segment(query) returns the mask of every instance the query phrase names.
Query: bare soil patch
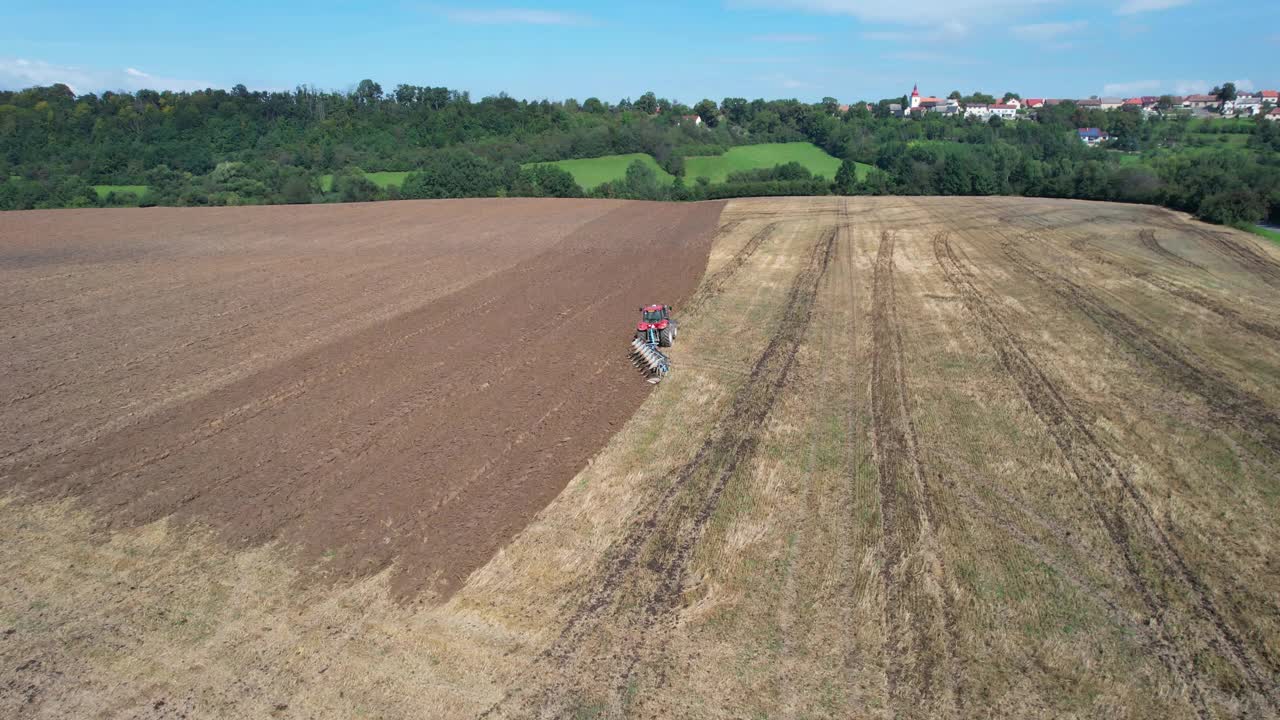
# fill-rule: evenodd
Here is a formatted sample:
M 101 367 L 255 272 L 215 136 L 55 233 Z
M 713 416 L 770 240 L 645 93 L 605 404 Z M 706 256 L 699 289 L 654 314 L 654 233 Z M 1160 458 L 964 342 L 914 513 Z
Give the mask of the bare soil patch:
M 404 596 L 451 593 L 558 493 L 650 392 L 629 368 L 623 353 L 636 306 L 657 300 L 681 305 L 701 276 L 722 204 L 479 201 L 455 203 L 403 203 L 345 208 L 6 214 L 1 253 L 14 353 L 0 393 L 5 398 L 3 483 L 40 497 L 77 496 L 104 513 L 106 528 L 139 526 L 167 516 L 212 525 L 239 546 L 283 540 L 336 579 L 370 575 L 396 563 L 395 589 Z M 309 316 L 305 344 L 288 317 L 274 324 L 254 311 L 280 301 Z M 179 282 L 128 287 L 130 280 L 167 274 L 193 281 L 196 298 L 225 296 L 216 318 Z M 111 310 L 44 292 L 41 282 L 74 283 L 78 292 L 121 303 Z M 100 413 L 102 426 L 81 430 L 78 407 L 116 403 L 118 416 Z M 215 386 L 199 378 L 231 375 L 246 353 L 273 358 Z M 369 314 L 352 321 L 347 301 L 370 305 Z M 257 262 L 269 268 L 270 276 L 246 284 Z M 433 278 L 427 286 L 412 287 L 414 271 Z M 379 302 L 398 310 L 378 318 Z M 97 358 L 112 336 L 121 342 Z M 282 285 L 303 296 L 282 298 Z M 409 284 L 417 302 L 399 294 Z M 136 398 L 152 398 L 140 411 Z

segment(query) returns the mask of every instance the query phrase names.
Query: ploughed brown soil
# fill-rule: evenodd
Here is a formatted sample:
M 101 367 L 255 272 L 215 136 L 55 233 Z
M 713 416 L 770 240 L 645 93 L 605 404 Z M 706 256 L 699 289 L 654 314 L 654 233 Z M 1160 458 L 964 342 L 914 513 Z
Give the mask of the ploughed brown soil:
M 105 528 L 128 527 L 167 517 L 212 525 L 238 546 L 281 540 L 333 580 L 366 575 L 394 565 L 393 588 L 402 596 L 447 596 L 532 519 L 594 455 L 651 390 L 625 358 L 638 304 L 653 302 L 681 303 L 699 284 L 723 203 L 673 204 L 599 201 L 477 200 L 404 202 L 352 206 L 59 211 L 0 214 L 0 321 L 6 350 L 0 357 L 0 487 L 43 497 L 73 495 L 98 511 Z

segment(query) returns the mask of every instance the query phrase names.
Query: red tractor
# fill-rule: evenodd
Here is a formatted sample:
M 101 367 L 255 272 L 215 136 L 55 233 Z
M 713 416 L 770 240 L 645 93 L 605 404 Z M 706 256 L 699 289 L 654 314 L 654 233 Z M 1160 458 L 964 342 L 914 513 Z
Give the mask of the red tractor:
M 648 305 L 640 308 L 641 318 L 631 345 L 631 359 L 635 366 L 648 374 L 650 383 L 659 383 L 670 369 L 670 359 L 657 348 L 671 346 L 677 334 L 677 323 L 670 315 L 673 307 L 664 305 Z
M 671 315 L 672 307 L 667 305 L 649 305 L 640 308 L 641 318 L 637 325 L 636 339 L 661 347 L 671 347 L 678 333 L 677 322 Z

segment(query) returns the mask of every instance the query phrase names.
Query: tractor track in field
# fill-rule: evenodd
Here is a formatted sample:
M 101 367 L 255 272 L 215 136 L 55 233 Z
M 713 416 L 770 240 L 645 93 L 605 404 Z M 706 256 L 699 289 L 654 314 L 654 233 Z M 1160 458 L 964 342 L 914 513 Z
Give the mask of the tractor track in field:
M 786 297 L 783 314 L 772 338 L 755 362 L 749 378 L 693 457 L 661 484 L 665 489 L 651 504 L 651 510 L 632 524 L 628 531 L 605 552 L 601 571 L 589 580 L 578 608 L 570 615 L 556 640 L 540 654 L 537 664 L 603 681 L 618 696 L 623 696 L 645 650 L 656 644 L 651 636 L 655 627 L 669 622 L 683 594 L 689 562 L 731 479 L 749 465 L 758 447 L 759 436 L 778 396 L 789 380 L 800 345 L 810 325 L 818 289 L 832 258 L 837 234 L 834 227 L 825 229 L 814 245 L 804 268 L 797 274 Z M 625 628 L 631 641 L 627 647 L 615 648 L 609 659 L 580 652 L 593 632 L 606 625 Z M 525 710 L 550 708 L 569 689 L 551 682 L 534 691 Z M 503 710 L 524 688 L 517 688 L 480 715 L 485 718 Z M 769 236 L 761 230 L 756 246 Z M 538 667 L 539 676 L 546 677 L 545 667 Z
M 1059 233 L 1068 238 L 1070 247 L 1096 263 L 1117 269 L 1129 276 L 1142 281 L 1162 291 L 1198 306 L 1223 318 L 1237 327 L 1273 340 L 1280 340 L 1280 326 L 1268 322 L 1250 319 L 1229 305 L 1153 272 L 1136 269 L 1121 261 L 1109 257 L 1111 253 L 1092 242 L 1093 236 L 1082 236 L 1078 234 L 1065 232 L 1067 225 L 1056 225 L 1041 222 L 1038 227 L 1046 231 Z M 1163 247 L 1156 238 L 1154 229 L 1146 228 L 1139 231 L 1139 243 L 1161 258 L 1184 267 L 1197 269 L 1210 274 L 1208 269 Z M 1211 236 L 1213 242 L 1230 242 L 1209 231 L 1192 227 L 1191 231 L 1198 235 Z
M 1225 258 L 1231 260 L 1263 282 L 1273 287 L 1280 288 L 1280 263 L 1252 246 L 1248 241 L 1235 238 L 1228 234 L 1203 228 L 1191 223 L 1186 223 L 1173 228 L 1179 230 L 1184 230 L 1193 234 L 1205 242 L 1209 248 Z
M 1231 382 L 1192 354 L 1144 327 L 1136 320 L 1110 306 L 1085 287 L 1029 258 L 1012 243 L 1006 240 L 1003 247 L 1006 258 L 1016 267 L 1049 289 L 1141 359 L 1159 369 L 1164 376 L 1174 381 L 1185 390 L 1201 397 L 1209 408 L 1220 418 L 1234 425 L 1244 434 L 1251 437 L 1272 453 L 1280 456 L 1280 414 L 1261 399 Z
M 1203 266 L 1168 249 L 1161 244 L 1156 237 L 1154 229 L 1147 228 L 1139 231 L 1139 241 L 1142 246 L 1157 256 L 1173 264 L 1205 271 Z
M 909 380 L 904 373 L 901 331 L 896 312 L 894 277 L 895 232 L 883 231 L 873 274 L 871 396 L 873 449 L 879 474 L 880 508 L 884 549 L 881 574 L 885 596 L 887 680 L 890 700 L 899 716 L 954 716 L 963 714 L 957 653 L 958 635 L 950 579 L 935 536 L 937 516 L 918 451 L 918 441 L 908 405 Z M 924 581 L 931 577 L 936 587 Z M 908 566 L 919 561 L 921 568 Z
M 842 444 L 843 466 L 846 474 L 840 507 L 846 509 L 837 527 L 837 541 L 834 565 L 837 578 L 833 584 L 836 589 L 835 597 L 844 599 L 839 615 L 841 626 L 848 628 L 855 626 L 858 602 L 866 587 L 865 574 L 859 571 L 856 552 L 866 528 L 859 522 L 854 508 L 860 507 L 857 473 L 870 452 L 860 442 L 857 402 L 859 383 L 859 300 L 857 262 L 857 238 L 849 212 L 849 199 L 841 200 L 838 216 L 839 231 L 845 236 L 841 254 L 844 272 L 837 273 L 838 292 L 836 302 L 847 303 L 844 323 L 831 331 L 845 334 L 850 344 L 846 378 L 839 382 L 847 387 L 842 423 L 845 429 L 846 442 Z M 841 680 L 846 692 L 852 695 L 858 675 L 866 671 L 865 662 L 851 636 L 844 640 L 841 652 Z
M 1074 248 L 1091 260 L 1101 265 L 1118 269 L 1130 277 L 1143 281 L 1162 291 L 1191 303 L 1218 316 L 1240 328 L 1273 340 L 1280 340 L 1280 326 L 1248 318 L 1234 308 L 1203 293 L 1179 284 L 1153 272 L 1135 269 L 1122 262 L 1107 257 L 1107 253 L 1084 240 L 1071 241 Z M 1153 231 L 1145 230 L 1139 234 L 1155 236 Z M 1199 267 L 1187 260 L 1188 266 Z
M 1273 710 L 1280 707 L 1269 671 L 1257 662 L 1242 636 L 1230 626 L 1217 608 L 1205 583 L 1185 562 L 1126 471 L 1091 430 L 1081 414 L 1078 401 L 1070 398 L 1048 377 L 1001 318 L 992 299 L 975 282 L 970 262 L 953 248 L 947 232 L 938 233 L 933 240 L 935 255 L 949 284 L 956 290 L 980 330 L 997 354 L 998 359 L 1059 448 L 1090 507 L 1118 552 L 1128 579 L 1159 628 L 1159 644 L 1168 651 L 1158 654 L 1168 670 L 1188 688 L 1190 702 L 1201 717 L 1211 717 L 1205 696 L 1208 692 L 1191 653 L 1178 642 L 1161 619 L 1174 610 L 1163 595 L 1147 581 L 1133 543 L 1135 534 L 1145 535 L 1156 553 L 1154 559 L 1165 567 L 1163 576 L 1180 582 L 1193 598 L 1193 609 L 1212 629 L 1214 647 L 1237 667 L 1251 689 Z M 1265 666 L 1273 666 L 1265 648 L 1255 643 L 1252 649 L 1262 655 Z
M 695 314 L 709 301 L 719 296 L 727 285 L 744 265 L 766 241 L 774 235 L 780 223 L 772 222 L 765 225 L 753 234 L 734 254 L 728 261 L 714 272 L 708 275 L 690 300 L 686 303 L 684 311 L 691 315 Z M 718 230 L 717 237 L 727 235 L 743 223 L 743 219 L 735 219 L 727 222 Z

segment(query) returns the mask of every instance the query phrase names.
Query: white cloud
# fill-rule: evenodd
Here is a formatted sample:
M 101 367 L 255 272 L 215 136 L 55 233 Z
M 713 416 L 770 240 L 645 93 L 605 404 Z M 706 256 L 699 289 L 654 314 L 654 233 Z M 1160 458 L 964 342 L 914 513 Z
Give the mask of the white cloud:
M 1104 84 L 1103 93 L 1106 96 L 1129 95 L 1137 95 L 1153 93 L 1157 91 L 1162 87 L 1162 83 L 1157 80 L 1143 80 L 1137 81 L 1110 83 Z
M 504 8 L 482 9 L 456 8 L 443 10 L 442 15 L 455 22 L 470 24 L 503 25 L 581 26 L 598 24 L 593 18 L 578 13 L 520 8 Z
M 967 30 L 967 25 L 992 23 L 1022 14 L 1033 7 L 1052 4 L 1060 0 L 919 0 L 911 3 L 901 0 L 731 0 L 729 5 L 741 7 L 761 7 L 854 17 L 862 21 L 918 25 L 937 25 L 949 28 L 950 32 Z
M 815 34 L 791 33 L 771 33 L 752 36 L 751 40 L 759 42 L 782 43 L 791 43 L 810 44 L 822 42 L 824 38 Z
M 1179 80 L 1174 85 L 1175 94 L 1179 95 L 1202 94 L 1207 93 L 1211 88 L 1210 83 L 1202 80 Z
M 1086 20 L 1067 22 L 1054 22 L 1022 25 L 1011 27 L 1010 32 L 1016 37 L 1024 41 L 1044 42 L 1085 29 L 1088 24 Z
M 1236 87 L 1237 91 L 1248 92 L 1253 92 L 1259 88 L 1249 79 L 1233 80 Z
M 215 86 L 211 82 L 153 75 L 133 67 L 127 67 L 119 70 L 55 64 L 40 60 L 31 60 L 19 58 L 0 58 L 0 88 L 18 89 L 39 85 L 44 86 L 60 83 L 65 84 L 78 94 L 108 90 L 136 91 L 142 89 L 167 90 L 196 90 Z
M 1131 15 L 1145 12 L 1165 10 L 1190 4 L 1193 0 L 1124 0 L 1114 12 L 1119 15 Z

